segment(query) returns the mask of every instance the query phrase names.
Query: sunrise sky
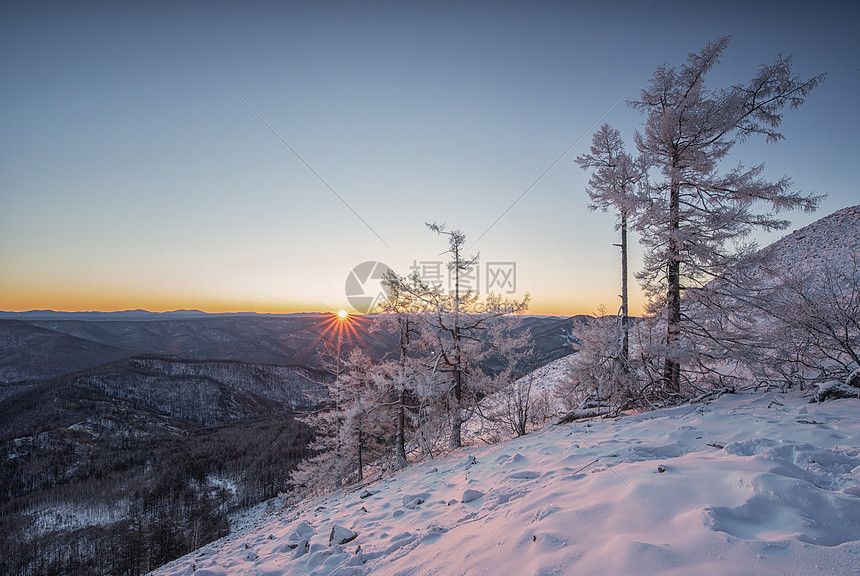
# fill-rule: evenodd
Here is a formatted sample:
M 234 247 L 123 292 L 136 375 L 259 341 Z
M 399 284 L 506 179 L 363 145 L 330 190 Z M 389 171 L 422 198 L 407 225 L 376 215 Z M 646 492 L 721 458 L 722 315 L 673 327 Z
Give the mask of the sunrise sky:
M 565 315 L 617 308 L 620 277 L 613 216 L 587 211 L 586 175 L 573 160 L 588 148 L 592 132 L 605 120 L 622 131 L 632 150 L 632 134 L 643 118 L 627 107 L 661 62 L 679 66 L 687 54 L 728 33 L 733 38 L 722 64 L 709 78 L 711 87 L 743 82 L 780 52 L 794 54 L 795 71 L 805 77 L 827 72 L 827 79 L 799 110 L 787 110 L 782 143 L 749 142 L 738 148 L 737 160 L 766 163 L 769 177 L 792 176 L 798 189 L 829 194 L 817 215 L 796 214 L 793 229 L 860 200 L 857 182 L 860 76 L 860 12 L 851 2 L 657 2 L 302 2 L 6 3 L 0 24 L 0 310 L 120 310 L 124 309 L 286 312 L 348 309 L 344 285 L 351 268 L 364 261 L 381 261 L 401 273 L 445 259 L 446 241 L 425 228 L 424 222 L 443 222 L 468 234 L 468 253 L 481 253 L 481 292 L 486 292 L 487 262 L 516 263 L 516 293 L 531 292 L 531 313 Z M 632 312 L 640 312 L 643 299 L 636 288 Z M 573 144 L 569 152 L 529 188 Z

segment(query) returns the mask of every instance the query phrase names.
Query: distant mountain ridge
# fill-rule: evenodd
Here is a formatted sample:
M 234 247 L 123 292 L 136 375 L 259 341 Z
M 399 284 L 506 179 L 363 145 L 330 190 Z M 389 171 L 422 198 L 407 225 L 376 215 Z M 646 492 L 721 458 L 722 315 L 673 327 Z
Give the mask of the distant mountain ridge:
M 312 368 L 319 366 L 318 350 L 323 340 L 331 337 L 332 315 L 321 314 L 274 317 L 263 316 L 209 315 L 187 318 L 163 315 L 135 321 L 122 313 L 112 313 L 107 319 L 83 317 L 74 319 L 48 318 L 42 313 L 36 319 L 22 320 L 0 319 L 0 383 L 38 380 L 76 372 L 124 358 L 148 354 L 200 360 L 222 360 L 285 366 L 304 366 Z M 369 337 L 365 329 L 356 331 L 356 338 L 376 354 L 384 354 L 392 344 L 384 337 Z
M 161 312 L 157 312 L 141 309 L 114 311 L 59 311 L 47 310 L 33 310 L 16 312 L 12 311 L 0 311 L 0 319 L 39 320 L 133 320 L 137 321 L 218 317 L 258 317 L 281 318 L 324 314 L 319 312 L 305 312 L 281 314 L 273 313 L 243 312 L 234 312 L 212 313 L 194 309 L 181 309 Z
M 44 379 L 77 372 L 133 356 L 154 355 L 196 360 L 228 361 L 316 369 L 320 367 L 319 352 L 325 340 L 334 340 L 337 329 L 336 317 L 331 314 L 251 315 L 220 314 L 183 317 L 184 312 L 170 313 L 144 313 L 145 319 L 133 319 L 137 312 L 98 313 L 94 316 L 67 316 L 72 313 L 37 311 L 30 317 L 21 312 L 16 319 L 0 319 L 0 384 Z M 573 352 L 571 334 L 574 318 L 525 316 L 520 318 L 521 329 L 529 329 L 535 337 L 541 365 Z M 342 336 L 346 347 L 360 346 L 373 358 L 379 359 L 396 349 L 395 334 L 370 331 L 371 317 L 355 316 Z
M 0 384 L 13 382 L 51 378 L 69 372 L 74 372 L 122 358 L 133 354 L 134 350 L 36 325 L 20 320 L 0 319 Z

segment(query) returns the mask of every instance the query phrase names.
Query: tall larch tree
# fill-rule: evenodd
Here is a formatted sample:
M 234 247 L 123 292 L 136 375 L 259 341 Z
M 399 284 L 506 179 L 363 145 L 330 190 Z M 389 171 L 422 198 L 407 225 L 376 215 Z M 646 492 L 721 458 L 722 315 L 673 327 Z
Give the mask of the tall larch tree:
M 589 209 L 607 211 L 613 209 L 618 215 L 616 229 L 620 230 L 621 270 L 622 274 L 621 289 L 621 339 L 618 357 L 624 367 L 629 366 L 629 309 L 628 286 L 628 228 L 641 200 L 637 193 L 639 183 L 645 171 L 642 163 L 626 152 L 620 132 L 607 124 L 603 124 L 593 136 L 590 153 L 577 156 L 576 161 L 583 170 L 592 170 L 586 191 L 590 199 Z
M 752 136 L 763 136 L 769 144 L 785 138 L 779 130 L 785 107 L 797 108 L 824 78 L 823 74 L 804 79 L 792 72 L 791 57 L 779 55 L 772 64 L 763 65 L 748 82 L 720 89 L 708 89 L 704 78 L 717 65 L 730 40 L 726 36 L 690 55 L 679 69 L 665 65 L 658 67 L 647 86 L 630 106 L 646 115 L 643 131 L 635 133 L 636 146 L 653 167 L 649 190 L 650 210 L 643 222 L 644 268 L 639 277 L 648 294 L 664 313 L 666 325 L 662 379 L 666 392 L 679 393 L 684 352 L 684 318 L 681 296 L 687 288 L 699 286 L 737 262 L 739 253 L 733 245 L 746 239 L 755 228 L 767 231 L 785 229 L 789 222 L 776 216 L 782 211 L 798 209 L 813 211 L 821 198 L 792 191 L 792 182 L 787 176 L 773 182 L 763 177 L 764 164 L 748 167 L 741 163 L 726 171 L 719 170 L 736 144 Z M 755 211 L 758 204 L 767 204 L 767 211 Z

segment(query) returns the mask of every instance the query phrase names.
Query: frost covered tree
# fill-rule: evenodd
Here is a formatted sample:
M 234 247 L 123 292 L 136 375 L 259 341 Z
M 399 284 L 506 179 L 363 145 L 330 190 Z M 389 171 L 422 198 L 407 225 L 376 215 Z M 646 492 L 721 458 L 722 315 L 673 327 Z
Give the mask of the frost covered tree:
M 495 393 L 483 399 L 479 405 L 480 414 L 490 432 L 506 435 L 511 433 L 520 436 L 526 435 L 532 427 L 541 425 L 553 414 L 550 407 L 546 405 L 546 395 L 542 395 L 535 385 L 536 360 L 531 333 L 525 330 L 516 336 L 509 337 L 503 345 L 505 350 L 498 350 L 498 356 L 503 359 L 502 368 L 496 375 Z
M 505 299 L 492 294 L 482 303 L 479 294 L 469 288 L 464 289 L 462 280 L 465 274 L 477 262 L 477 256 L 464 259 L 462 252 L 466 237 L 460 230 L 448 231 L 445 225 L 427 224 L 431 230 L 448 238 L 453 293 L 443 294 L 437 291 L 429 294 L 432 300 L 428 318 L 435 341 L 433 367 L 433 373 L 442 375 L 441 381 L 446 392 L 450 422 L 449 447 L 456 448 L 462 446 L 462 425 L 473 415 L 478 399 L 492 390 L 493 380 L 482 368 L 482 363 L 488 361 L 494 354 L 505 353 L 509 343 L 502 331 L 502 326 L 494 321 L 503 316 L 522 312 L 528 308 L 528 295 L 521 301 Z
M 341 428 L 341 457 L 354 472 L 355 480 L 361 482 L 364 478 L 364 469 L 368 463 L 379 460 L 387 450 L 384 431 L 386 420 L 376 413 L 384 409 L 387 390 L 381 385 L 385 380 L 378 368 L 361 348 L 353 348 L 345 361 L 346 370 L 340 381 L 342 409 L 344 414 L 344 424 Z
M 374 413 L 381 404 L 377 370 L 374 364 L 361 348 L 353 348 L 343 358 L 339 355 L 342 350 L 340 342 L 326 348 L 324 365 L 335 377 L 322 383 L 326 391 L 326 395 L 317 399 L 322 406 L 303 419 L 316 430 L 316 436 L 310 447 L 317 454 L 301 464 L 291 476 L 293 483 L 311 489 L 320 487 L 339 488 L 347 481 L 362 481 L 366 463 L 379 458 L 384 450 L 384 443 L 379 441 L 383 436 L 381 429 L 385 419 L 376 418 Z
M 422 314 L 426 306 L 419 295 L 428 293 L 429 288 L 421 282 L 417 272 L 406 278 L 401 278 L 393 271 L 389 270 L 385 274 L 382 282 L 386 289 L 387 298 L 381 303 L 382 314 L 378 316 L 376 329 L 394 331 L 398 338 L 397 357 L 388 363 L 388 380 L 390 388 L 389 405 L 394 407 L 395 428 L 393 453 L 395 469 L 403 469 L 407 464 L 406 446 L 407 442 L 408 416 L 420 407 L 415 403 L 416 392 L 422 372 L 420 360 L 422 351 Z
M 645 168 L 643 163 L 626 152 L 620 132 L 607 124 L 603 124 L 593 136 L 590 153 L 577 156 L 576 161 L 583 170 L 592 170 L 586 190 L 591 200 L 588 209 L 607 211 L 611 209 L 617 212 L 618 220 L 615 228 L 620 230 L 621 270 L 621 296 L 622 302 L 619 315 L 621 324 L 621 341 L 619 342 L 617 359 L 625 367 L 629 362 L 629 312 L 628 289 L 628 228 L 641 203 L 641 199 L 638 194 L 638 186 L 644 175 Z
M 722 300 L 740 312 L 723 324 L 730 326 L 738 341 L 755 341 L 745 348 L 753 350 L 741 357 L 745 368 L 762 382 L 778 382 L 782 384 L 825 384 L 836 380 L 860 386 L 860 381 L 854 382 L 860 368 L 860 256 L 855 252 L 843 261 L 828 261 L 803 268 L 763 266 L 748 275 L 748 285 L 755 286 L 754 294 L 739 298 L 734 292 Z
M 788 271 L 778 274 L 779 281 L 768 300 L 768 310 L 776 322 L 777 330 L 768 331 L 771 340 L 792 343 L 789 349 L 800 350 L 794 359 L 805 369 L 814 371 L 819 379 L 837 379 L 850 381 L 860 367 L 860 255 L 854 254 L 850 267 L 839 268 L 828 262 L 819 271 L 803 273 Z
M 451 426 L 449 442 L 450 447 L 455 448 L 462 446 L 461 432 L 463 413 L 467 406 L 467 395 L 471 388 L 477 388 L 474 383 L 481 378 L 464 348 L 472 333 L 480 326 L 467 319 L 465 312 L 470 310 L 478 300 L 478 295 L 469 290 L 461 294 L 461 275 L 474 265 L 478 257 L 464 259 L 461 254 L 466 236 L 458 230 L 447 231 L 445 225 L 427 224 L 430 229 L 438 234 L 448 236 L 451 258 L 449 268 L 453 275 L 454 293 L 447 298 L 438 294 L 435 303 L 435 316 L 433 322 L 438 342 L 438 354 L 434 369 L 450 375 L 450 410 Z M 471 375 L 473 382 L 469 381 Z
M 804 79 L 792 72 L 790 56 L 779 55 L 773 63 L 762 66 L 748 82 L 718 89 L 706 88 L 705 77 L 718 63 L 730 40 L 724 37 L 689 56 L 679 69 L 661 64 L 638 99 L 628 103 L 645 115 L 644 131 L 634 133 L 639 154 L 648 159 L 653 179 L 647 186 L 649 208 L 641 221 L 642 243 L 645 247 L 644 268 L 638 276 L 653 304 L 653 311 L 660 313 L 665 323 L 665 337 L 661 351 L 664 360 L 661 379 L 667 393 L 680 392 L 682 364 L 695 354 L 685 336 L 685 313 L 681 298 L 687 288 L 699 286 L 737 262 L 739 253 L 733 244 L 746 240 L 753 230 L 781 230 L 790 223 L 775 216 L 782 211 L 800 209 L 813 212 L 821 198 L 794 192 L 788 176 L 772 182 L 764 177 L 764 164 L 748 167 L 741 163 L 725 171 L 721 169 L 735 145 L 752 136 L 763 136 L 768 143 L 784 139 L 779 130 L 785 107 L 797 108 L 824 78 L 824 74 Z M 755 211 L 760 202 L 768 205 L 768 211 Z
M 507 428 L 517 436 L 527 435 L 529 422 L 534 418 L 533 411 L 535 400 L 533 392 L 534 382 L 534 376 L 529 375 L 511 382 L 505 386 L 501 399 L 501 404 L 494 412 L 489 415 L 490 419 L 500 423 Z
M 573 334 L 579 341 L 576 354 L 572 356 L 567 369 L 567 380 L 558 386 L 556 392 L 569 412 L 570 417 L 590 416 L 624 409 L 637 402 L 642 395 L 637 379 L 637 362 L 630 356 L 623 363 L 619 361 L 619 343 L 622 337 L 622 329 L 615 316 L 607 314 L 606 307 L 601 305 L 594 317 L 580 320 L 574 328 Z M 629 326 L 624 333 L 629 337 Z
M 702 354 L 699 362 L 690 367 L 702 379 L 722 387 L 746 386 L 753 379 L 757 386 L 804 386 L 812 384 L 830 384 L 834 381 L 849 382 L 860 366 L 860 255 L 849 250 L 844 259 L 822 260 L 785 265 L 774 259 L 767 249 L 753 255 L 741 266 L 733 268 L 701 289 L 691 291 L 686 297 L 692 310 L 690 331 Z M 851 394 L 858 395 L 855 387 Z M 860 387 L 860 380 L 853 385 Z
M 499 370 L 486 369 L 495 365 L 504 365 L 518 340 L 505 331 L 505 323 L 499 320 L 503 317 L 524 311 L 528 305 L 528 295 L 521 301 L 511 300 L 492 294 L 482 301 L 479 294 L 467 286 L 465 277 L 478 258 L 464 258 L 462 252 L 466 237 L 459 230 L 449 231 L 444 225 L 428 224 L 430 229 L 440 235 L 447 236 L 451 258 L 449 264 L 452 291 L 446 293 L 438 286 L 429 286 L 414 279 L 410 281 L 393 277 L 389 280 L 397 283 L 397 292 L 407 294 L 413 305 L 422 310 L 414 319 L 419 321 L 415 332 L 421 336 L 412 340 L 412 345 L 420 349 L 425 373 L 416 379 L 418 395 L 422 404 L 419 410 L 419 425 L 423 428 L 422 443 L 427 444 L 426 432 L 439 420 L 433 414 L 433 408 L 442 409 L 448 421 L 447 432 L 449 447 L 456 448 L 462 445 L 462 424 L 473 416 L 479 399 L 492 391 L 498 382 Z

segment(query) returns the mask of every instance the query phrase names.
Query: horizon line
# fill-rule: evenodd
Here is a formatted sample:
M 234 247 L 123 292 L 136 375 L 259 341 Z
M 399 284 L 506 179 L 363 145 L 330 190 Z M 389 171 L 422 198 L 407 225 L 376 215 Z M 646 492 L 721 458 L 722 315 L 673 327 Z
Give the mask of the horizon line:
M 127 314 L 136 313 L 156 315 L 177 314 L 187 313 L 188 314 L 232 316 L 242 315 L 249 316 L 282 316 L 319 314 L 320 315 L 335 315 L 339 312 L 335 310 L 324 311 L 320 310 L 313 310 L 289 312 L 262 312 L 250 310 L 228 311 L 213 312 L 199 309 L 185 308 L 165 310 L 151 310 L 142 308 L 105 310 L 58 310 L 45 308 L 45 309 L 11 310 L 0 310 L 0 315 L 52 314 L 65 314 L 72 315 L 79 314 L 83 315 L 88 314 Z M 534 316 L 573 317 L 583 315 L 593 316 L 593 314 L 537 313 L 526 312 L 518 316 Z M 382 312 L 370 312 L 366 313 L 356 312 L 349 312 L 349 316 L 365 316 L 383 314 Z

